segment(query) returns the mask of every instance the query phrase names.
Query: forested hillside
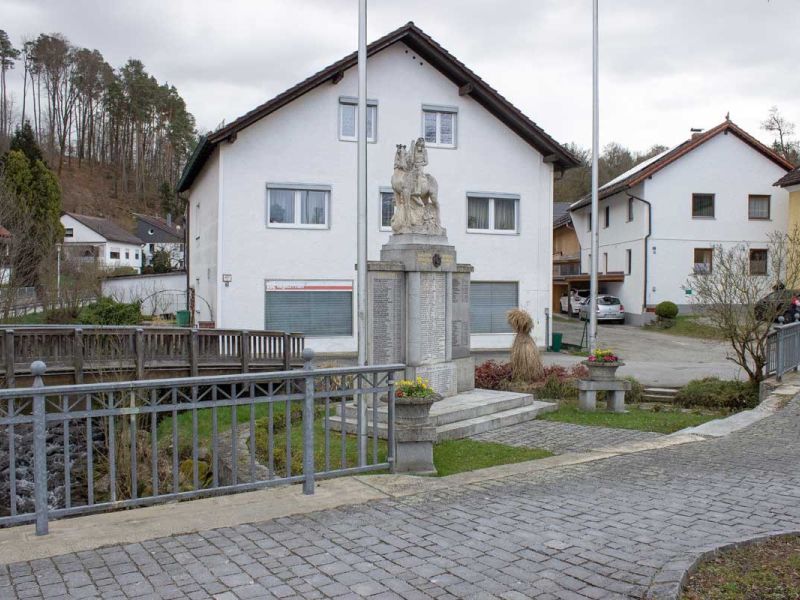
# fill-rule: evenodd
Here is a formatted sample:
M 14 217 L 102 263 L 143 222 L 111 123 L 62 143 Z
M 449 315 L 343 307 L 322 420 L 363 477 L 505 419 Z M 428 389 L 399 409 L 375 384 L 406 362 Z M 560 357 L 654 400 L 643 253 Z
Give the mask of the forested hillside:
M 64 209 L 120 217 L 135 211 L 179 214 L 183 209 L 174 193 L 175 184 L 196 141 L 195 122 L 176 88 L 149 75 L 141 61 L 133 59 L 116 68 L 106 61 L 100 51 L 72 45 L 62 34 L 42 34 L 15 47 L 5 32 L 0 31 L 0 65 L 2 69 L 0 108 L 0 155 L 7 149 L 11 133 L 23 123 L 28 122 L 48 164 L 57 173 L 63 189 L 62 202 Z M 14 91 L 13 104 L 6 83 L 6 72 L 11 69 L 22 69 L 24 86 Z

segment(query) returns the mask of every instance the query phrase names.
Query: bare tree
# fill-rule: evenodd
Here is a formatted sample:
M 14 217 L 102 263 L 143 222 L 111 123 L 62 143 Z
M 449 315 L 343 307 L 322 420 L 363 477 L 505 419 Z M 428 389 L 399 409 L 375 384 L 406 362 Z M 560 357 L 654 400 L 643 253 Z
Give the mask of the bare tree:
M 10 132 L 11 126 L 10 112 L 7 99 L 6 71 L 13 68 L 16 60 L 20 56 L 20 51 L 13 47 L 6 32 L 0 29 L 0 143 L 5 144 Z M 5 149 L 0 146 L 0 150 Z
M 744 370 L 752 382 L 760 382 L 765 376 L 767 337 L 774 321 L 786 311 L 785 296 L 793 294 L 785 286 L 797 287 L 800 282 L 800 230 L 796 229 L 790 233 L 774 232 L 765 246 L 754 247 L 744 244 L 727 247 L 718 245 L 713 248 L 711 261 L 697 264 L 686 285 L 690 290 L 699 313 L 719 331 L 732 347 L 728 358 Z M 759 302 L 769 296 L 769 301 Z
M 773 106 L 770 110 L 767 119 L 763 121 L 761 127 L 774 135 L 773 149 L 786 159 L 795 164 L 800 163 L 800 141 L 794 139 L 795 125 L 781 115 L 777 106 Z

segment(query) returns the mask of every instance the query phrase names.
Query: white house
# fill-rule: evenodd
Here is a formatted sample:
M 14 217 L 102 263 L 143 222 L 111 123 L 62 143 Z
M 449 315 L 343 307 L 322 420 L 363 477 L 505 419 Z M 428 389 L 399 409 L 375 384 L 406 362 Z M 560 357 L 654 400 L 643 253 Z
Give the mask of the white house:
M 357 202 L 356 179 L 356 132 L 357 58 L 354 52 L 203 139 L 183 173 L 178 190 L 188 194 L 189 283 L 195 290 L 195 320 L 229 328 L 262 328 L 305 332 L 316 351 L 355 352 L 355 278 Z M 540 323 L 550 302 L 553 173 L 577 165 L 573 155 L 411 22 L 368 45 L 368 128 L 369 260 L 378 260 L 380 247 L 389 240 L 392 209 L 391 178 L 396 147 L 423 135 L 429 150 L 428 172 L 438 179 L 442 222 L 461 262 L 474 264 L 472 291 L 473 311 L 472 348 L 508 348 L 512 339 L 504 317 L 507 309 L 518 305 L 528 309 Z M 536 328 L 539 343 L 543 345 L 543 325 Z
M 161 252 L 168 254 L 171 269 L 184 269 L 184 239 L 182 229 L 174 224 L 170 218 L 165 220 L 160 217 L 134 213 L 136 220 L 136 235 L 143 241 L 144 265 L 152 265 L 154 253 Z
M 774 182 L 793 167 L 790 163 L 730 121 L 726 121 L 639 165 L 601 187 L 599 194 L 599 271 L 604 292 L 621 297 L 628 322 L 637 324 L 648 321 L 657 303 L 667 300 L 674 302 L 684 311 L 691 310 L 691 290 L 686 288 L 688 276 L 695 270 L 711 268 L 714 245 L 749 244 L 751 273 L 758 274 L 766 269 L 768 235 L 775 230 L 786 230 L 789 196 L 785 190 L 773 187 Z M 589 270 L 591 198 L 585 197 L 572 205 L 571 214 L 580 241 L 583 273 Z
M 142 241 L 137 237 L 109 219 L 65 212 L 61 217 L 61 223 L 65 231 L 63 246 L 66 257 L 96 262 L 109 268 L 130 267 L 139 272 L 141 264 Z

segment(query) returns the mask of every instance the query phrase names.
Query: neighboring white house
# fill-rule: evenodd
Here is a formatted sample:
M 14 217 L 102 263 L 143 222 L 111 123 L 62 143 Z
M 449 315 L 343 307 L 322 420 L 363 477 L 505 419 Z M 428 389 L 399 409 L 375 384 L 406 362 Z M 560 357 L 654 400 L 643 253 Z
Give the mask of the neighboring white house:
M 164 252 L 169 256 L 171 269 L 184 269 L 184 239 L 182 229 L 174 224 L 170 219 L 165 220 L 159 217 L 135 213 L 136 223 L 136 235 L 143 241 L 144 265 L 152 265 L 153 255 L 157 252 Z
M 355 52 L 201 140 L 177 187 L 188 194 L 189 285 L 195 290 L 195 320 L 227 328 L 262 328 L 305 332 L 316 351 L 355 352 L 355 281 L 357 204 L 356 179 L 356 57 Z M 508 348 L 512 340 L 504 315 L 509 308 L 522 306 L 541 324 L 551 299 L 551 229 L 554 173 L 576 165 L 575 157 L 411 22 L 368 46 L 368 196 L 369 260 L 378 260 L 380 247 L 389 240 L 392 209 L 391 178 L 396 147 L 423 135 L 428 143 L 429 171 L 438 181 L 442 222 L 461 262 L 473 264 L 472 303 L 481 309 L 473 313 L 472 348 Z M 536 326 L 537 342 L 544 344 L 544 326 Z
M 116 276 L 103 279 L 102 284 L 102 295 L 112 298 L 119 302 L 129 303 L 136 301 L 141 302 L 141 313 L 148 316 L 175 315 L 178 310 L 184 310 L 186 306 L 186 273 L 182 271 L 173 271 L 168 273 Z
M 65 212 L 60 219 L 65 231 L 63 246 L 65 256 L 88 261 L 95 261 L 109 268 L 130 267 L 139 272 L 141 264 L 142 241 L 137 237 L 109 219 Z
M 603 291 L 620 297 L 629 323 L 639 324 L 647 321 L 656 304 L 667 299 L 685 310 L 691 310 L 691 290 L 686 288 L 688 276 L 697 269 L 711 269 L 714 246 L 744 243 L 750 246 L 750 270 L 754 275 L 766 270 L 768 235 L 775 230 L 787 230 L 789 193 L 772 185 L 792 167 L 790 163 L 730 121 L 726 121 L 639 165 L 601 187 L 599 195 L 599 274 L 608 281 L 602 283 Z M 588 272 L 590 256 L 590 198 L 586 197 L 571 205 L 571 215 L 581 244 L 582 272 Z

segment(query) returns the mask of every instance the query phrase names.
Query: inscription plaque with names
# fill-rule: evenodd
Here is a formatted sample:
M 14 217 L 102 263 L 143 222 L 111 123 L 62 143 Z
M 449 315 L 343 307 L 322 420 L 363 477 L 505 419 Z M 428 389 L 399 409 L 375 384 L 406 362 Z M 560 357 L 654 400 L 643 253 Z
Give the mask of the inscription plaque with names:
M 403 362 L 403 310 L 404 298 L 403 283 L 404 277 L 403 273 L 391 272 L 371 272 L 370 277 L 370 305 L 369 317 L 371 333 L 371 364 L 382 364 Z
M 445 273 L 429 272 L 423 272 L 420 278 L 420 304 L 419 327 L 421 352 L 420 363 L 434 363 L 446 360 L 446 277 Z
M 465 358 L 470 356 L 470 273 L 455 272 L 452 276 L 452 358 Z

